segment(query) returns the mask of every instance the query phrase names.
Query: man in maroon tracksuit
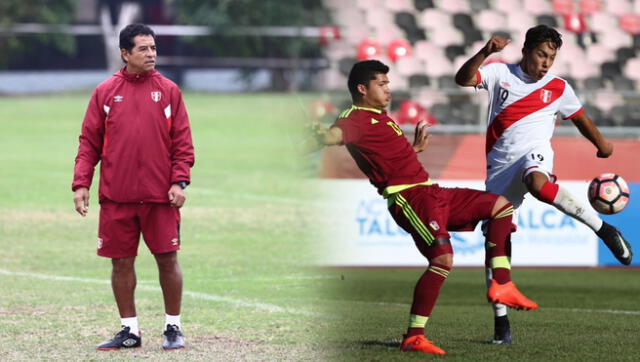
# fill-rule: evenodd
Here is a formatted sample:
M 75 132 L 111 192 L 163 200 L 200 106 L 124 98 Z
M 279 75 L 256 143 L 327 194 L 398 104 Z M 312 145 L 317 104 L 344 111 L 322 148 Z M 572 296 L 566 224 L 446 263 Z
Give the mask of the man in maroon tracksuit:
M 140 232 L 158 264 L 160 283 L 164 298 L 166 316 L 163 349 L 183 348 L 184 344 L 180 321 L 180 313 L 182 290 L 182 275 L 177 260 L 177 251 L 180 247 L 179 225 L 180 217 L 179 209 L 185 202 L 184 188 L 190 183 L 190 169 L 194 163 L 194 154 L 188 117 L 179 87 L 155 70 L 156 60 L 155 33 L 143 24 L 130 24 L 121 31 L 119 48 L 126 66 L 96 88 L 92 96 L 83 122 L 72 187 L 76 211 L 84 217 L 88 212 L 89 192 L 96 163 L 101 162 L 99 195 L 100 213 L 97 254 L 112 259 L 112 286 L 121 319 L 122 330 L 112 339 L 99 345 L 99 350 L 141 347 L 141 341 L 134 301 L 136 278 L 134 267 Z

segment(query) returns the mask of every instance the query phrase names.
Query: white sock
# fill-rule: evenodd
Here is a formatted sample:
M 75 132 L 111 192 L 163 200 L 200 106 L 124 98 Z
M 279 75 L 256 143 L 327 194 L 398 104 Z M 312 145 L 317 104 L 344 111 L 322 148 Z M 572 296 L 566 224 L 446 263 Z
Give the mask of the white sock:
M 165 314 L 165 326 L 164 326 L 166 329 L 166 325 L 176 325 L 181 331 L 180 315 L 171 315 Z
M 140 332 L 138 324 L 138 320 L 137 317 L 130 317 L 126 318 L 121 318 L 121 325 L 125 327 L 129 327 L 130 329 L 130 333 L 140 336 Z
M 599 231 L 603 223 L 602 219 L 599 218 L 598 214 L 592 211 L 590 207 L 583 205 L 578 201 L 574 199 L 570 193 L 560 185 L 557 194 L 553 202 L 553 205 L 562 212 L 578 220 L 588 226 L 595 232 Z
M 507 309 L 506 305 L 498 303 L 492 303 L 492 307 L 494 312 L 494 317 L 499 317 L 507 315 Z M 485 271 L 487 288 L 489 288 L 491 284 L 492 276 L 492 272 L 491 268 L 486 268 Z

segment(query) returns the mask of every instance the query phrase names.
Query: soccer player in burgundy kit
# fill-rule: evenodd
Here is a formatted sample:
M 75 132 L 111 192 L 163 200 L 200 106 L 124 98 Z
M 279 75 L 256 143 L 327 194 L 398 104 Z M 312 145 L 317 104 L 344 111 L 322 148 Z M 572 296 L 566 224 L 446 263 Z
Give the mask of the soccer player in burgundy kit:
M 134 300 L 136 280 L 134 264 L 141 232 L 148 247 L 156 259 L 166 312 L 163 348 L 168 350 L 184 347 L 180 318 L 182 287 L 182 275 L 177 260 L 177 252 L 180 248 L 180 209 L 185 201 L 184 189 L 190 182 L 190 169 L 194 163 L 194 153 L 188 117 L 179 87 L 155 70 L 156 58 L 155 33 L 143 24 L 130 24 L 121 31 L 119 44 L 122 58 L 126 65 L 109 79 L 97 86 L 92 96 L 83 122 L 72 187 L 76 209 L 83 217 L 88 213 L 89 195 L 95 164 L 101 162 L 99 191 L 100 215 L 97 254 L 112 259 L 112 287 L 121 319 L 122 330 L 112 339 L 98 345 L 99 351 L 141 347 L 141 340 Z
M 453 266 L 453 254 L 448 230 L 472 230 L 479 220 L 488 220 L 487 242 L 494 246 L 487 251 L 492 265 L 495 282 L 487 296 L 493 300 L 510 303 L 524 309 L 536 309 L 537 305 L 521 294 L 511 280 L 506 248 L 511 229 L 513 207 L 503 196 L 481 191 L 461 188 L 443 188 L 431 182 L 429 176 L 415 154 L 426 147 L 428 139 L 421 123 L 416 129 L 416 140 L 413 146 L 408 142 L 399 126 L 389 117 L 384 109 L 389 104 L 391 96 L 387 74 L 390 68 L 378 61 L 370 60 L 356 63 L 350 72 L 348 84 L 354 105 L 343 112 L 330 129 L 316 125 L 316 137 L 321 145 L 345 145 L 359 167 L 382 196 L 388 200 L 389 211 L 396 222 L 411 235 L 418 249 L 429 261 L 429 266 L 419 280 L 415 288 L 408 329 L 401 345 L 401 350 L 444 355 L 445 351 L 435 345 L 424 336 L 424 329 L 434 307 L 442 286 Z
M 502 50 L 510 41 L 494 35 L 483 48 L 463 65 L 456 75 L 456 82 L 462 86 L 471 86 L 487 90 L 489 94 L 488 126 L 486 137 L 487 171 L 486 190 L 504 196 L 518 209 L 528 191 L 540 201 L 554 206 L 559 210 L 590 227 L 612 252 L 621 263 L 627 265 L 631 263 L 632 257 L 631 246 L 617 229 L 603 221 L 589 206 L 583 205 L 561 186 L 556 183 L 556 178 L 553 174 L 553 152 L 550 141 L 554 131 L 556 113 L 572 121 L 583 136 L 589 140 L 597 149 L 596 157 L 607 158 L 613 153 L 613 146 L 606 141 L 592 121 L 586 115 L 570 84 L 563 79 L 548 73 L 562 44 L 561 35 L 554 29 L 541 24 L 528 30 L 522 52 L 523 58 L 519 64 L 494 63 L 480 67 L 489 55 Z M 512 343 L 506 307 L 499 304 L 494 306 L 495 320 L 494 344 Z M 488 287 L 491 279 L 491 269 L 487 268 Z

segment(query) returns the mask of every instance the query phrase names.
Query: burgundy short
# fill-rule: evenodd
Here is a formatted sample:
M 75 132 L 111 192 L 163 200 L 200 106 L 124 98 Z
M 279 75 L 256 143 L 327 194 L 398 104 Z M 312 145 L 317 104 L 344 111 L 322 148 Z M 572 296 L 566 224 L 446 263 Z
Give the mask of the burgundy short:
M 444 188 L 435 184 L 430 186 L 416 186 L 396 194 L 391 195 L 389 199 L 389 211 L 396 222 L 406 231 L 411 234 L 420 252 L 428 259 L 451 251 L 450 247 L 434 244 L 435 239 L 450 237 L 448 231 L 472 231 L 479 221 L 490 218 L 493 207 L 498 195 L 483 191 L 464 188 Z
M 111 258 L 136 257 L 141 232 L 148 247 L 153 254 L 160 254 L 180 250 L 180 238 L 179 234 L 180 216 L 179 210 L 167 204 L 153 203 L 118 203 L 105 201 L 101 203 L 97 251 L 98 255 Z

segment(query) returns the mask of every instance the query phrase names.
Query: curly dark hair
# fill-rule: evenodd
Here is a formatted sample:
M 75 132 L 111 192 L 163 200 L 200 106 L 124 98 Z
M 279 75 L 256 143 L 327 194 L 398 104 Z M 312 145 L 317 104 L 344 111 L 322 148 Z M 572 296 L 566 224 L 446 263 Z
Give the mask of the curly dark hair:
M 554 44 L 557 51 L 562 45 L 562 41 L 561 34 L 553 28 L 546 25 L 537 25 L 537 26 L 530 28 L 526 33 L 524 48 L 528 51 L 535 49 L 539 44 L 548 42 Z
M 153 30 L 146 25 L 137 23 L 135 24 L 131 24 L 122 29 L 119 36 L 119 48 L 127 50 L 130 54 L 135 44 L 133 39 L 139 35 L 148 35 L 152 36 L 155 41 L 155 34 Z

